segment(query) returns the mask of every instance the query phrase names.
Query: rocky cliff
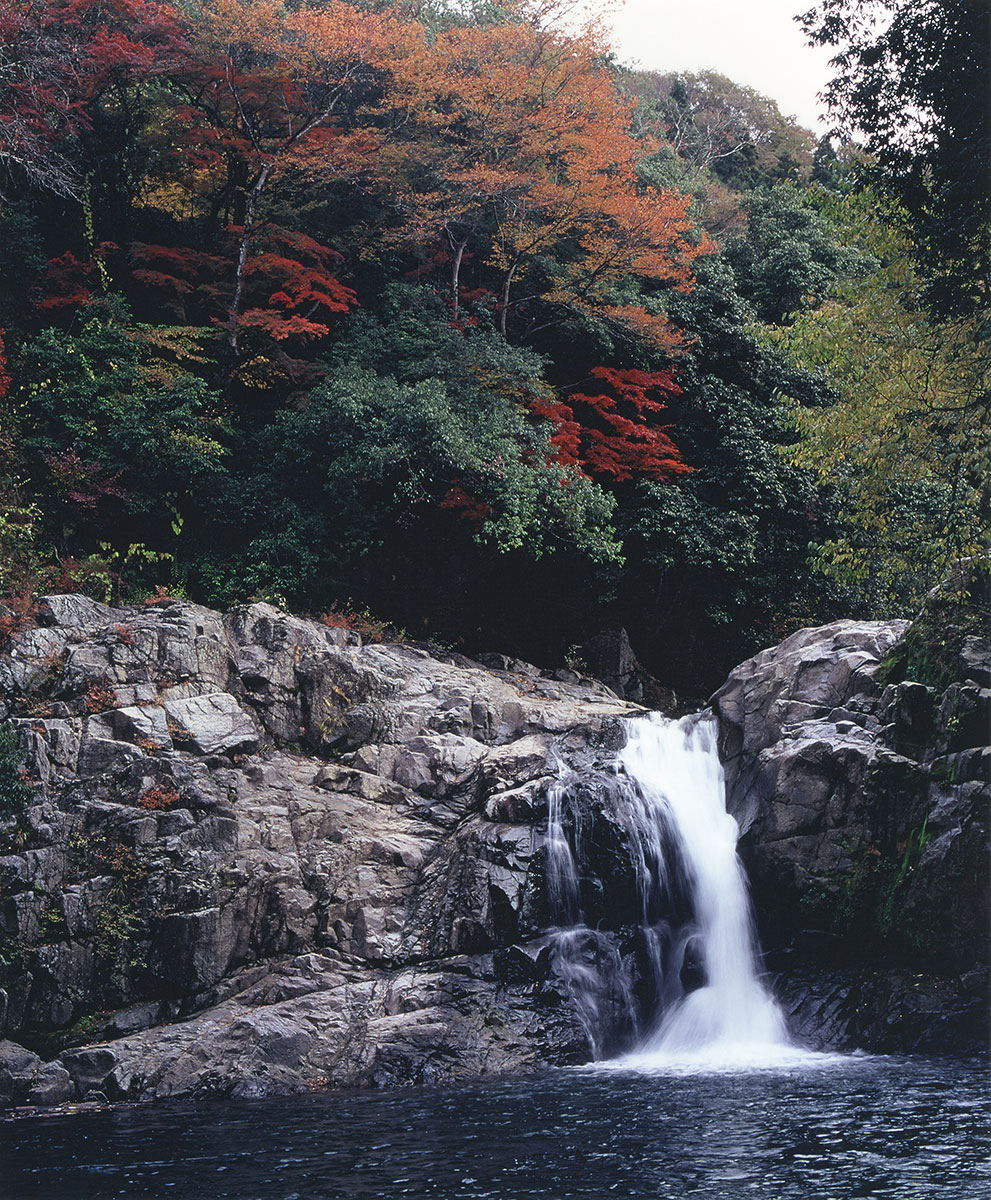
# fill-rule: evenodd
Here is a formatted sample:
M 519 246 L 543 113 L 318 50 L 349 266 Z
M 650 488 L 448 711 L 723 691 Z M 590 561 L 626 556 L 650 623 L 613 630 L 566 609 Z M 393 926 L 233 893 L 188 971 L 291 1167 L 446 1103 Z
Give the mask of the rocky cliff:
M 940 1050 L 969 1052 L 988 1045 L 990 836 L 991 639 L 973 635 L 957 639 L 953 661 L 933 687 L 894 669 L 906 622 L 866 623 L 843 621 L 822 628 L 803 630 L 738 667 L 711 702 L 720 723 L 721 752 L 727 775 L 728 803 L 742 829 L 740 852 L 748 869 L 764 945 L 795 1034 L 812 1045 L 895 1051 Z
M 599 755 L 622 740 L 617 716 L 636 710 L 594 680 L 544 677 L 530 665 L 493 657 L 489 666 L 412 645 L 363 645 L 359 636 L 255 604 L 222 616 L 181 600 L 115 611 L 81 597 L 51 596 L 38 604 L 35 625 L 14 635 L 0 665 L 0 687 L 30 773 L 31 801 L 0 827 L 0 1023 L 0 1088 L 8 1101 L 53 1102 L 99 1093 L 114 1098 L 216 1093 L 246 1095 L 330 1084 L 341 1086 L 428 1081 L 587 1058 L 587 1037 L 542 933 L 549 921 L 542 863 L 546 786 L 570 760 L 593 785 Z M 622 871 L 621 831 L 599 813 L 604 858 Z
M 76 596 L 50 596 L 38 602 L 33 623 L 12 633 L 0 659 L 1 715 L 18 740 L 0 755 L 0 1103 L 268 1093 L 314 1087 L 427 1082 L 586 1060 L 590 1041 L 569 982 L 585 954 L 593 977 L 609 980 L 602 962 L 617 963 L 617 993 L 596 995 L 601 1050 L 628 1045 L 642 986 L 634 851 L 616 796 L 615 753 L 626 737 L 620 718 L 642 711 L 593 680 L 492 656 L 483 664 L 424 645 L 365 645 L 357 635 L 252 603 L 223 616 L 180 599 L 115 610 Z M 801 633 L 737 669 L 715 699 L 735 813 L 781 990 L 798 1031 L 821 1044 L 972 1049 L 986 984 L 987 752 L 973 749 L 991 694 L 981 645 L 969 645 L 969 674 L 938 697 L 908 681 L 882 686 L 879 665 L 904 626 L 843 624 Z M 596 930 L 560 964 L 546 870 L 548 789 L 568 776 L 567 818 L 580 859 L 583 910 Z M 24 760 L 28 778 L 19 803 L 13 765 Z

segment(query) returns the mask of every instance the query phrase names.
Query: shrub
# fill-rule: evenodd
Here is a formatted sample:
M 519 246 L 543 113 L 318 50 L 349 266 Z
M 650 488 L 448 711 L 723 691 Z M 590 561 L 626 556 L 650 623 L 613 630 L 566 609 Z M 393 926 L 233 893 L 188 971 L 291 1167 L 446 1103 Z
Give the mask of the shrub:
M 350 601 L 345 605 L 332 604 L 328 611 L 322 614 L 320 619 L 323 624 L 332 628 L 339 628 L 358 633 L 366 642 L 379 643 L 386 641 L 406 641 L 406 631 L 373 615 L 368 608 L 354 608 Z
M 87 690 L 87 707 L 90 714 L 104 712 L 117 707 L 117 700 L 113 687 L 101 679 L 90 684 Z
M 23 810 L 31 796 L 31 790 L 24 781 L 24 756 L 20 749 L 16 733 L 8 722 L 0 723 L 0 819 L 14 816 Z
M 170 781 L 165 781 L 149 788 L 139 797 L 137 802 L 140 807 L 150 810 L 157 811 L 170 810 L 180 802 L 180 797 L 174 783 Z
M 0 612 L 0 648 L 6 648 L 15 634 L 26 628 L 31 627 L 34 623 L 31 598 L 27 595 L 7 596 Z

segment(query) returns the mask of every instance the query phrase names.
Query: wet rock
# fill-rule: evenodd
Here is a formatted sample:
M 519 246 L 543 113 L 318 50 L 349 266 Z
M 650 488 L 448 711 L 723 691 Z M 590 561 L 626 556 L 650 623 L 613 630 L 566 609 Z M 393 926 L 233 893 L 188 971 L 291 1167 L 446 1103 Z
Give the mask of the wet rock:
M 953 681 L 942 693 L 911 679 L 882 687 L 877 681 L 882 659 L 904 633 L 905 623 L 840 623 L 799 633 L 737 668 L 712 700 L 726 762 L 728 801 L 745 834 L 741 843 L 765 944 L 774 956 L 789 953 L 789 970 L 780 979 L 795 1031 L 815 1045 L 913 1051 L 927 1047 L 958 1051 L 987 1041 L 987 1030 L 954 980 L 970 971 L 986 971 L 988 956 L 991 787 L 988 774 L 989 692 L 979 683 L 983 639 L 968 638 L 961 665 L 972 681 Z M 821 973 L 824 962 L 846 972 L 842 979 Z M 810 942 L 809 922 L 815 925 L 821 941 Z
M 71 1079 L 79 1097 L 83 1098 L 93 1090 L 103 1089 L 115 1068 L 117 1063 L 115 1051 L 108 1047 L 91 1047 L 63 1052 L 58 1062 Z
M 39 1056 L 12 1041 L 4 1039 L 0 1041 L 0 1105 L 8 1105 L 21 1103 L 29 1090 L 37 1070 L 43 1065 Z
M 815 1050 L 868 1051 L 882 1053 L 930 1053 L 976 1055 L 987 1050 L 987 993 L 976 996 L 960 978 L 901 970 L 812 970 L 802 968 L 780 975 L 774 987 L 787 1019 L 791 1035 L 800 1044 Z
M 536 956 L 526 984 L 497 978 L 491 953 L 530 937 L 547 913 L 542 897 L 544 794 L 562 759 L 594 774 L 607 720 L 634 710 L 596 681 L 552 681 L 514 662 L 503 672 L 416 645 L 364 646 L 356 635 L 297 618 L 264 604 L 241 606 L 225 618 L 182 600 L 116 610 L 55 597 L 42 613 L 46 626 L 17 635 L 16 704 L 31 705 L 32 679 L 72 715 L 36 717 L 15 710 L 30 762 L 43 784 L 21 820 L 27 842 L 0 855 L 0 933 L 24 948 L 6 991 L 9 1032 L 71 1043 L 36 1087 L 38 1103 L 64 1096 L 66 1075 L 76 1096 L 263 1095 L 312 1085 L 436 1080 L 581 1058 L 589 1049 L 582 1021 L 546 954 Z M 23 1100 L 40 1062 L 17 1058 L 8 1091 Z M 9 657 L 0 656 L 0 682 L 13 680 Z
M 66 1103 L 76 1099 L 76 1088 L 68 1071 L 58 1063 L 52 1062 L 44 1065 L 35 1073 L 25 1099 L 28 1105 L 48 1106 Z
M 991 637 L 968 636 L 963 640 L 959 666 L 961 678 L 966 682 L 972 682 L 983 688 L 991 687 Z

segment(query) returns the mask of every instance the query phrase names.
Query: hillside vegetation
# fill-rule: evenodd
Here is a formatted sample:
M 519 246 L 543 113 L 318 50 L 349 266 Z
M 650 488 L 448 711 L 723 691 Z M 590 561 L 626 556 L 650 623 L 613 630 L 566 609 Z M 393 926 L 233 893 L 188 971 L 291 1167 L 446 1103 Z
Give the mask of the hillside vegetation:
M 859 0 L 827 0 L 804 18 L 810 36 L 847 52 L 833 93 L 835 115 L 862 140 L 814 139 L 766 98 L 715 73 L 663 75 L 620 68 L 597 25 L 578 32 L 557 0 L 301 0 L 18 0 L 0 13 L 0 524 L 0 636 L 26 617 L 35 594 L 65 589 L 120 604 L 160 591 L 219 606 L 254 596 L 346 625 L 559 664 L 602 628 L 625 626 L 643 665 L 669 687 L 701 696 L 736 662 L 801 626 L 843 615 L 908 616 L 954 560 L 986 554 L 988 525 L 987 204 L 970 182 L 987 158 L 987 106 L 952 101 L 986 79 L 987 5 L 891 2 L 888 32 L 865 31 Z M 878 62 L 893 90 L 871 129 L 867 101 Z M 919 130 L 896 127 L 895 110 L 927 115 Z

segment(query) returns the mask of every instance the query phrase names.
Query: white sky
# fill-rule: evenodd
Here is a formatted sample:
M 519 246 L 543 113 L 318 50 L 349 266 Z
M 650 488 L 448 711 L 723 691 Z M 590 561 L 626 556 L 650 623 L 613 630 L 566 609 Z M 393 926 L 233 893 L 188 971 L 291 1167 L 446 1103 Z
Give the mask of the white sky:
M 791 18 L 813 7 L 814 0 L 628 0 L 606 21 L 614 29 L 614 46 L 620 61 L 647 69 L 692 72 L 710 68 L 775 100 L 783 114 L 796 117 L 801 124 L 813 130 L 825 130 L 825 124 L 818 125 L 822 107 L 815 97 L 833 74 L 827 64 L 831 50 L 806 46 L 800 26 Z

